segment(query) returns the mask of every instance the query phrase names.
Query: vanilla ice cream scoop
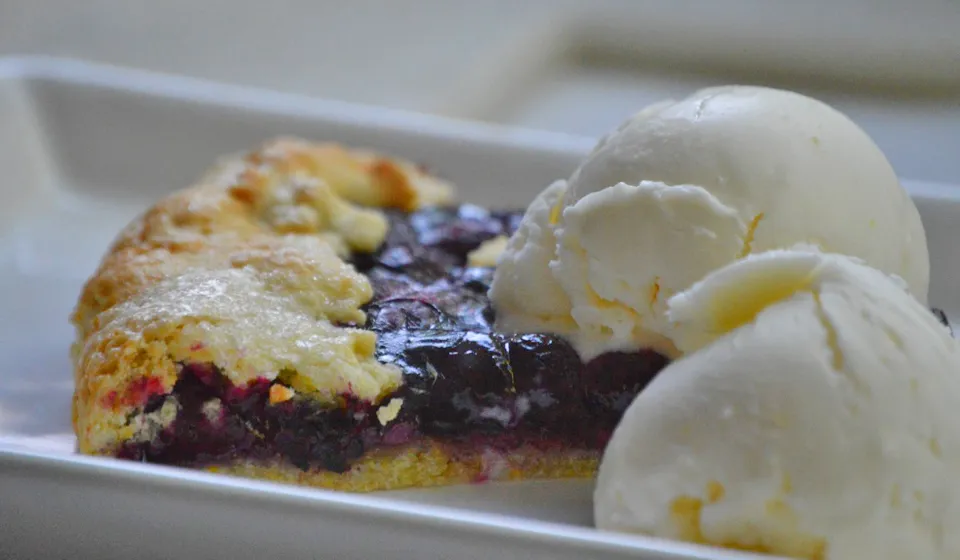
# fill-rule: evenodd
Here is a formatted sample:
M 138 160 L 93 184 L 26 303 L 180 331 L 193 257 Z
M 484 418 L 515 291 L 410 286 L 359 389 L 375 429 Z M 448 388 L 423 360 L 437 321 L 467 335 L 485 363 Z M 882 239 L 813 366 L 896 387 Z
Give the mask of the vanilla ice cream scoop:
M 960 426 L 955 411 L 960 410 L 960 345 L 934 315 L 907 292 L 903 283 L 853 258 L 807 250 L 775 250 L 747 257 L 718 270 L 668 302 L 668 315 L 675 324 L 674 340 L 686 356 L 670 365 L 633 401 L 611 439 L 600 466 L 594 502 L 596 524 L 600 529 L 640 533 L 801 558 L 854 559 L 959 558 L 960 552 Z
M 514 235 L 508 240 L 506 248 L 499 257 L 489 295 L 501 309 L 514 311 L 499 316 L 499 329 L 516 332 L 541 331 L 569 334 L 576 330 L 570 314 L 570 302 L 567 295 L 553 277 L 548 263 L 555 257 L 555 243 L 554 227 L 556 216 L 550 214 L 557 211 L 567 186 L 566 181 L 561 180 L 553 183 L 538 196 L 528 207 Z
M 664 311 L 666 300 L 720 266 L 751 253 L 806 243 L 827 251 L 857 256 L 879 270 L 902 277 L 920 302 L 926 303 L 929 279 L 929 261 L 924 230 L 917 211 L 883 154 L 863 131 L 842 114 L 823 103 L 800 94 L 767 88 L 738 86 L 704 89 L 681 101 L 660 103 L 642 111 L 601 140 L 564 187 L 552 186 L 555 207 L 538 213 L 542 235 L 509 245 L 503 261 L 517 260 L 517 251 L 536 252 L 539 259 L 510 270 L 511 282 L 496 277 L 492 299 L 500 326 L 523 324 L 549 330 L 556 324 L 574 325 L 567 335 L 585 360 L 608 350 L 632 350 L 649 346 L 675 356 Z M 565 293 L 549 310 L 530 288 L 534 285 L 547 294 Z M 542 268 L 545 254 L 552 254 L 548 272 Z

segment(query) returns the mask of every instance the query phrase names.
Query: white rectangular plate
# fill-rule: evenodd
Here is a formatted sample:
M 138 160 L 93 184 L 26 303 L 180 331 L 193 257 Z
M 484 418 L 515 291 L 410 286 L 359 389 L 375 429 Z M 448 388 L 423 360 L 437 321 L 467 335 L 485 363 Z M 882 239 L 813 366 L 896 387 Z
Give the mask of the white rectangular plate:
M 358 496 L 76 455 L 70 423 L 70 401 L 73 385 L 67 350 L 74 334 L 66 321 L 81 286 L 118 230 L 159 196 L 190 184 L 219 156 L 252 147 L 275 135 L 294 135 L 374 148 L 422 162 L 459 184 L 464 200 L 499 207 L 522 207 L 550 181 L 568 175 L 594 140 L 453 121 L 57 59 L 9 59 L 0 61 L 0 354 L 0 544 L 6 558 L 96 557 L 101 558 L 453 558 L 741 558 L 746 556 L 660 540 L 600 533 L 591 528 L 590 481 L 492 484 Z M 952 278 L 960 278 L 960 246 L 950 241 L 960 233 L 960 191 L 951 187 L 908 182 L 927 227 L 933 264 L 932 303 L 960 316 L 960 290 L 950 290 Z

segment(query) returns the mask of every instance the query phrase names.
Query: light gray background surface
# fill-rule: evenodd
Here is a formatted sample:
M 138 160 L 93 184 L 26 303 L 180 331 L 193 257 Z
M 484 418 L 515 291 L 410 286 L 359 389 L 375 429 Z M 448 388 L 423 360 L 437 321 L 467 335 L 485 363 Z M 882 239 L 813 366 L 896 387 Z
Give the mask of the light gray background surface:
M 957 184 L 960 173 L 960 85 L 960 0 L 853 0 L 800 2 L 764 0 L 384 0 L 251 2 L 222 0 L 149 2 L 138 0 L 0 0 L 0 54 L 43 54 L 72 57 L 350 101 L 597 136 L 637 109 L 662 97 L 682 95 L 699 86 L 724 82 L 762 83 L 785 86 L 818 95 L 848 113 L 874 136 L 904 177 Z

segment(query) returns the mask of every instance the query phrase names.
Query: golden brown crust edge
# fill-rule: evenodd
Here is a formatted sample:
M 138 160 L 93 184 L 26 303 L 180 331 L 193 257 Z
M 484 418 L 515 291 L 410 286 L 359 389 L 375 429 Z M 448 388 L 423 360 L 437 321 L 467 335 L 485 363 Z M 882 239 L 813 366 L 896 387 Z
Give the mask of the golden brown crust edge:
M 568 450 L 547 451 L 533 448 L 521 448 L 502 454 L 487 450 L 470 449 L 451 452 L 440 442 L 425 440 L 415 445 L 397 452 L 376 453 L 363 457 L 348 471 L 342 474 L 316 470 L 305 472 L 290 465 L 264 465 L 245 463 L 206 468 L 208 471 L 264 480 L 352 492 L 366 492 L 489 482 L 499 482 L 527 480 L 576 479 L 593 478 L 599 463 L 599 452 L 572 452 Z
M 532 447 L 523 447 L 500 454 L 490 449 L 458 448 L 430 438 L 425 438 L 412 444 L 393 449 L 383 449 L 371 452 L 358 459 L 346 473 L 338 473 L 317 469 L 305 471 L 286 463 L 265 464 L 241 461 L 230 464 L 204 467 L 205 471 L 268 481 L 350 492 L 367 492 L 490 482 L 500 482 L 526 480 L 587 479 L 594 476 L 599 463 L 600 451 L 545 450 Z
M 351 249 L 372 250 L 383 240 L 388 223 L 377 207 L 411 210 L 426 205 L 451 202 L 454 189 L 406 161 L 329 144 L 280 137 L 249 153 L 225 159 L 193 186 L 161 200 L 121 232 L 82 291 L 71 319 L 77 333 L 72 351 L 76 388 L 73 401 L 73 423 L 81 453 L 99 453 L 123 441 L 142 436 L 143 426 L 129 423 L 129 416 L 151 392 L 170 392 L 181 360 L 214 362 L 235 382 L 276 375 L 281 369 L 294 367 L 319 399 L 331 399 L 348 389 L 374 402 L 398 383 L 399 374 L 373 359 L 374 334 L 356 329 L 337 327 L 334 323 L 363 323 L 360 308 L 373 294 L 367 280 L 339 258 Z M 275 343 L 283 357 L 268 356 L 267 349 Z

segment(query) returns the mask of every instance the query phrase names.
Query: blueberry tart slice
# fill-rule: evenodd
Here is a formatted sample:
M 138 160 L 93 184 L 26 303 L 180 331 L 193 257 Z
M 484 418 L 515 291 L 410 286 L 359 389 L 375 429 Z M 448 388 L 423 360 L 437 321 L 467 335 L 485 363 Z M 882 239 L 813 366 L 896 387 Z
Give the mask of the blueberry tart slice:
M 604 354 L 584 364 L 565 339 L 547 334 L 508 335 L 492 331 L 493 315 L 487 296 L 497 251 L 518 226 L 522 212 L 492 212 L 470 205 L 454 205 L 452 187 L 406 161 L 333 145 L 278 138 L 247 154 L 226 158 L 194 186 L 163 199 L 122 231 L 85 287 L 72 317 L 76 330 L 73 420 L 80 452 L 353 491 L 366 491 L 493 480 L 593 476 L 605 443 L 632 397 L 666 364 L 666 358 L 654 352 Z

